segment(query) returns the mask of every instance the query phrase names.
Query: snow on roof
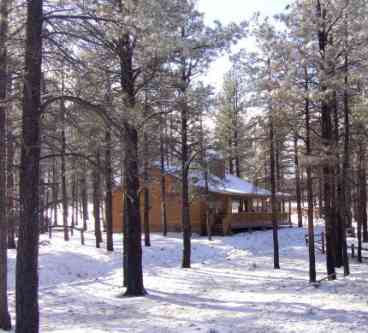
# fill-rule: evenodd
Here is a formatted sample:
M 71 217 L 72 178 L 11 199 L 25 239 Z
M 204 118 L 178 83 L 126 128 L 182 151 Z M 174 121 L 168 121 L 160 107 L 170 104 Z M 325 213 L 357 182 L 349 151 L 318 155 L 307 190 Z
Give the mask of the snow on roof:
M 211 158 L 214 159 L 222 159 L 224 158 L 222 154 L 218 151 L 213 149 L 208 149 L 206 153 L 207 153 L 207 157 L 211 159 Z
M 226 194 L 237 195 L 248 195 L 267 196 L 271 196 L 271 192 L 265 189 L 256 186 L 250 182 L 233 175 L 226 174 L 224 179 L 211 175 L 210 175 L 208 184 L 210 192 Z M 202 175 L 196 182 L 193 182 L 195 186 L 202 187 L 202 188 L 206 185 Z M 192 179 L 197 177 L 191 175 Z
M 245 196 L 247 195 L 269 197 L 273 194 L 269 190 L 259 187 L 248 181 L 233 175 L 229 174 L 225 174 L 225 177 L 223 179 L 212 174 L 208 174 L 208 183 L 209 191 L 213 193 L 219 193 L 223 194 Z M 198 170 L 192 170 L 189 174 L 190 183 L 197 187 L 204 188 L 205 184 L 204 173 Z M 170 165 L 172 166 L 166 167 L 166 172 L 170 174 L 178 176 L 180 173 L 180 168 L 177 166 Z M 275 196 L 282 197 L 288 197 L 290 194 L 278 192 Z

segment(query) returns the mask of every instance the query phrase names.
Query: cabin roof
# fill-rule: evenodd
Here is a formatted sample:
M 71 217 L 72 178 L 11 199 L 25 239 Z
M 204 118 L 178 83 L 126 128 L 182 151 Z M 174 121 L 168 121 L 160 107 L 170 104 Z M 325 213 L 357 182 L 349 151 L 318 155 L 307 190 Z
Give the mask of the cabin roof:
M 209 177 L 208 187 L 210 192 L 217 193 L 232 195 L 246 196 L 271 196 L 271 192 L 269 190 L 261 188 L 248 181 L 238 177 L 227 173 L 223 179 L 215 176 L 211 175 Z M 197 186 L 203 188 L 205 187 L 205 181 L 203 175 L 198 181 L 194 183 L 196 187 Z
M 212 174 L 208 174 L 208 188 L 209 192 L 228 195 L 235 196 L 246 196 L 269 197 L 272 195 L 271 191 L 257 186 L 250 182 L 234 175 L 229 174 L 225 174 L 225 177 L 223 178 L 218 177 Z M 204 173 L 200 171 L 196 170 L 192 170 L 189 174 L 190 183 L 194 186 L 201 188 L 205 188 L 205 180 Z M 165 170 L 166 172 L 174 176 L 178 175 L 180 170 L 176 166 L 171 166 Z M 280 192 L 275 195 L 278 197 L 289 197 L 289 194 Z

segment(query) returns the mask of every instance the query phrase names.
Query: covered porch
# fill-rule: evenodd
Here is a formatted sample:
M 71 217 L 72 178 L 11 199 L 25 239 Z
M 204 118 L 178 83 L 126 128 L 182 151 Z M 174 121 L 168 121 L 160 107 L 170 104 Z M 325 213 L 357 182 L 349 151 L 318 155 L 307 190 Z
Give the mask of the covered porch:
M 234 231 L 239 230 L 243 230 L 259 228 L 272 228 L 272 215 L 271 200 L 269 196 L 256 196 L 246 195 L 242 196 L 236 195 L 221 195 L 222 199 L 218 194 L 212 196 L 212 200 L 209 200 L 208 204 L 211 211 L 214 211 L 215 215 L 214 221 L 217 225 L 216 230 L 223 234 L 230 234 Z M 287 195 L 277 195 L 278 205 L 278 210 L 276 214 L 277 220 L 279 226 L 291 226 L 291 204 Z M 220 201 L 223 203 L 222 207 L 218 205 Z

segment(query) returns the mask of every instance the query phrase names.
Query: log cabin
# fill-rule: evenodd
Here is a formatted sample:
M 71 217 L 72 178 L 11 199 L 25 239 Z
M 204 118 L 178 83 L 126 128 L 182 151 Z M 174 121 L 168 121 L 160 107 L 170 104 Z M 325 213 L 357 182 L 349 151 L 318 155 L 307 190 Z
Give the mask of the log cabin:
M 204 173 L 199 171 L 190 171 L 190 177 L 191 199 L 190 212 L 192 231 L 201 235 L 207 235 L 207 223 L 213 235 L 228 235 L 237 230 L 241 230 L 272 227 L 271 192 L 255 185 L 241 178 L 225 173 L 225 162 L 219 159 L 211 161 L 208 176 L 208 195 L 205 189 Z M 166 198 L 167 231 L 172 232 L 181 232 L 181 204 L 180 181 L 177 168 L 172 167 L 165 170 Z M 149 172 L 149 181 L 147 185 L 149 192 L 149 219 L 151 232 L 162 232 L 163 228 L 161 221 L 162 202 L 161 193 L 161 169 L 154 166 Z M 113 191 L 113 233 L 119 233 L 123 231 L 123 191 L 121 187 Z M 278 193 L 277 197 L 279 210 L 276 215 L 279 226 L 291 226 L 290 214 L 286 212 L 286 202 L 289 201 L 289 210 L 291 206 L 289 200 L 290 196 L 284 193 Z M 141 218 L 143 224 L 143 195 L 141 195 Z M 208 217 L 210 223 L 207 222 L 207 213 Z

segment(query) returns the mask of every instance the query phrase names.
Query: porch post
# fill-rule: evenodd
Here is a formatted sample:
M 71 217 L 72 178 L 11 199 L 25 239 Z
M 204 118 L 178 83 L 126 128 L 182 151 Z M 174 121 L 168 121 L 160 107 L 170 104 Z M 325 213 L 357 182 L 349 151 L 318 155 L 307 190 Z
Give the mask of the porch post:
M 239 213 L 243 212 L 244 210 L 244 201 L 241 197 L 239 200 Z
M 291 224 L 291 199 L 289 199 L 289 214 L 288 219 L 290 226 Z
M 225 196 L 226 203 L 227 209 L 225 216 L 223 219 L 223 234 L 226 235 L 230 235 L 231 233 L 232 212 L 232 198 L 227 196 Z

